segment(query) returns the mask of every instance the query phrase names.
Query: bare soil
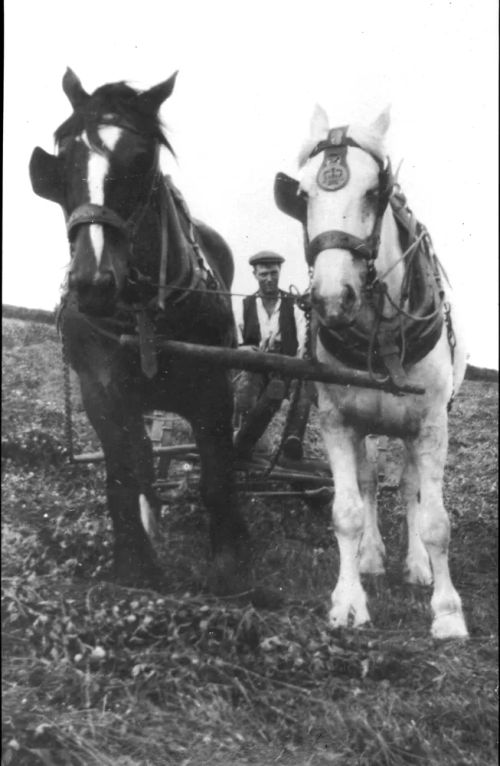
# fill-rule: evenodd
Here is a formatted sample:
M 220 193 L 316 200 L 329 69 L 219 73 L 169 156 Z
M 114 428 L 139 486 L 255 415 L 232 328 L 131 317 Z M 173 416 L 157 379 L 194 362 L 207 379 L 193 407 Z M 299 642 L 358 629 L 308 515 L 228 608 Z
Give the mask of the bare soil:
M 103 469 L 99 464 L 69 466 L 66 457 L 61 351 L 54 328 L 8 318 L 3 327 L 2 497 L 3 765 L 153 766 L 223 764 L 228 766 L 428 764 L 432 766 L 488 766 L 497 762 L 498 665 L 497 658 L 497 457 L 498 381 L 466 380 L 451 412 L 449 457 L 444 494 L 452 523 L 451 567 L 455 584 L 462 596 L 471 638 L 467 641 L 438 642 L 430 638 L 429 591 L 401 585 L 405 532 L 404 513 L 398 493 L 390 487 L 380 489 L 381 526 L 388 552 L 387 573 L 383 581 L 367 583 L 373 625 L 361 631 L 331 631 L 325 617 L 339 566 L 328 506 L 312 506 L 298 498 L 241 497 L 256 546 L 255 580 L 281 594 L 284 603 L 272 611 L 240 599 L 216 599 L 206 591 L 208 546 L 206 524 L 195 484 L 180 462 L 175 474 L 185 479 L 183 486 L 166 495 L 159 552 L 170 584 L 164 593 L 117 588 L 110 580 L 111 531 L 105 505 Z M 78 450 L 98 449 L 73 380 L 74 436 Z M 324 456 L 314 413 L 305 439 L 307 456 Z M 189 441 L 188 426 L 177 420 L 172 426 L 172 442 Z M 280 417 L 272 432 L 278 442 Z M 397 443 L 390 453 L 397 460 Z

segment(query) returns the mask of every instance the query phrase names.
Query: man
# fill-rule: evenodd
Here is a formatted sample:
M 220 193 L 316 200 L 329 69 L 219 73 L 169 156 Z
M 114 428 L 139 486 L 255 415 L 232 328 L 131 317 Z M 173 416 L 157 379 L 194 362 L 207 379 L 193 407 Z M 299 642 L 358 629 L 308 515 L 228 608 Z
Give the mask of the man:
M 293 297 L 279 288 L 281 267 L 285 259 L 273 251 L 261 251 L 249 258 L 258 287 L 257 292 L 243 299 L 242 314 L 238 323 L 240 347 L 292 356 L 301 356 L 304 350 L 306 330 L 305 315 L 297 306 Z M 255 408 L 258 401 L 262 404 L 266 398 L 270 400 L 267 410 L 269 415 L 278 410 L 283 398 L 289 394 L 282 382 L 260 373 L 243 372 L 238 375 L 236 383 L 236 420 L 240 430 L 236 440 L 243 438 L 249 415 Z M 295 423 L 291 424 L 290 435 L 284 448 L 285 455 L 297 459 L 303 454 L 301 442 L 307 421 L 309 402 L 307 397 L 302 396 L 298 403 Z M 259 447 L 268 452 L 269 439 L 265 432 L 260 438 Z M 263 424 L 266 417 L 263 413 Z

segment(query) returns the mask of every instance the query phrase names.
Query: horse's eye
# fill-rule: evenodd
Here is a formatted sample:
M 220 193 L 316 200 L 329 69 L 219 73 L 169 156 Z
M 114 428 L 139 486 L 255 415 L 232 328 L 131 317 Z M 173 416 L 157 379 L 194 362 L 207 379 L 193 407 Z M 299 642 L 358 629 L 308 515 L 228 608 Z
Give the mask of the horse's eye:
M 374 206 L 378 203 L 379 195 L 379 190 L 377 186 L 376 188 L 370 189 L 365 193 L 365 197 L 366 201 L 370 206 Z
M 60 155 L 66 153 L 68 149 L 70 142 L 70 141 L 69 137 L 67 137 L 59 139 L 57 146 L 57 154 Z

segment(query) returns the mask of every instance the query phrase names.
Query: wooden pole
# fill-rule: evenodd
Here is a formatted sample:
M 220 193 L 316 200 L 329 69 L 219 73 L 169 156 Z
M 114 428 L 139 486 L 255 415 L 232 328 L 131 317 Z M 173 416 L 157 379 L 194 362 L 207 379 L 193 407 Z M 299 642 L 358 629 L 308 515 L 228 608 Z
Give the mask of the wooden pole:
M 371 378 L 369 374 L 359 370 L 333 371 L 327 364 L 278 354 L 197 344 L 171 340 L 162 340 L 156 339 L 156 348 L 172 357 L 184 357 L 204 363 L 230 369 L 242 369 L 257 372 L 271 372 L 292 379 L 302 379 L 348 386 L 356 386 L 389 392 L 395 394 L 409 393 L 414 394 L 422 394 L 426 392 L 422 386 L 410 383 L 397 386 L 390 381 L 384 382 Z M 138 347 L 139 341 L 136 336 L 122 335 L 119 342 L 125 346 Z
M 197 453 L 197 447 L 195 443 L 191 444 L 153 447 L 153 455 L 168 456 L 173 458 L 198 454 Z M 99 462 L 104 460 L 104 455 L 102 451 L 91 453 L 84 453 L 74 456 L 72 462 L 77 463 L 84 463 Z

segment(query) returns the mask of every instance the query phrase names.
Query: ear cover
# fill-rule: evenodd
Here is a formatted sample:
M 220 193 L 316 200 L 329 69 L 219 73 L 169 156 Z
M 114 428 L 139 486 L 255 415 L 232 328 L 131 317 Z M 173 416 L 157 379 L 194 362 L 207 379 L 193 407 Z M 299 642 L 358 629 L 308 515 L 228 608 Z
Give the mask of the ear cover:
M 170 78 L 142 93 L 137 96 L 137 102 L 141 108 L 152 113 L 156 113 L 164 101 L 170 96 L 173 91 L 178 71 L 175 71 Z
M 33 152 L 30 161 L 29 170 L 33 191 L 41 197 L 55 202 L 62 205 L 64 198 L 63 164 L 61 159 L 44 151 L 41 147 L 36 147 Z

